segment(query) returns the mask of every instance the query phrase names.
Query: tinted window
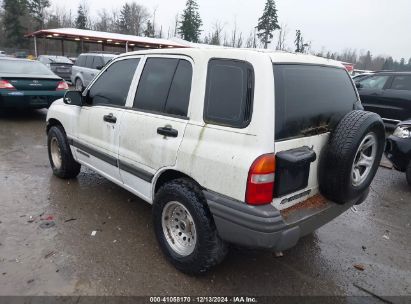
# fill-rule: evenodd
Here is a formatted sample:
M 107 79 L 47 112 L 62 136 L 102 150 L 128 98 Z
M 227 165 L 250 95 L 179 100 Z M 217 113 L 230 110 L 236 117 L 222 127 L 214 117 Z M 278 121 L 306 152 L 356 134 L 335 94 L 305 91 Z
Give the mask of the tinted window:
M 168 96 L 165 109 L 165 113 L 170 114 L 183 116 L 187 116 L 188 107 L 189 103 L 191 88 L 192 74 L 192 66 L 188 61 L 184 60 L 180 60 L 175 73 Z
M 92 86 L 89 91 L 89 102 L 93 105 L 103 104 L 110 105 L 124 106 L 134 74 L 140 59 L 126 59 L 114 63 L 107 68 L 101 75 Z
M 100 69 L 104 66 L 104 62 L 102 58 L 102 57 L 95 56 L 93 61 L 92 68 L 95 69 L 100 68 Z
M 84 66 L 84 67 L 88 68 L 92 68 L 94 56 L 86 56 L 86 60 Z
M 254 77 L 251 65 L 247 63 L 239 61 L 218 59 L 210 60 L 208 67 L 204 115 L 204 120 L 209 123 L 218 124 L 235 127 L 245 127 L 248 123 L 250 119 L 252 102 Z
M 76 66 L 84 67 L 85 65 L 86 60 L 86 56 L 84 55 L 80 55 L 82 56 L 79 56 L 75 63 Z
M 361 80 L 359 81 L 362 86 L 362 88 L 371 89 L 383 89 L 390 76 L 386 76 L 380 75 L 378 76 L 372 76 L 363 80 Z
M 133 107 L 144 110 L 159 112 L 163 112 L 169 92 L 171 84 L 179 59 L 159 58 L 149 58 L 146 62 L 136 93 Z
M 333 129 L 340 119 L 353 109 L 354 105 L 357 100 L 357 96 L 350 78 L 345 70 L 337 68 L 306 65 L 293 65 L 274 65 L 275 93 L 275 138 L 278 140 L 293 137 L 309 135 L 313 128 L 323 127 L 327 129 Z
M 398 90 L 411 90 L 411 76 L 405 75 L 403 76 L 395 76 L 392 84 L 391 89 Z

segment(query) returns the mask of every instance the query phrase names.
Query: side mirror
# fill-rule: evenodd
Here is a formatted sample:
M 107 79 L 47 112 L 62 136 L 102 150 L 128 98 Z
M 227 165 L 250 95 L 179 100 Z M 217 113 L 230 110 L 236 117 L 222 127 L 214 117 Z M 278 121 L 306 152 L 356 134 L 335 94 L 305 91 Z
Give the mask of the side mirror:
M 363 85 L 361 83 L 357 82 L 356 81 L 355 85 L 357 89 L 359 89 L 363 88 Z
M 97 70 L 101 70 L 104 66 L 97 66 L 96 68 Z
M 67 91 L 64 96 L 63 99 L 64 103 L 66 104 L 78 106 L 82 106 L 83 104 L 83 97 L 81 92 L 77 91 Z

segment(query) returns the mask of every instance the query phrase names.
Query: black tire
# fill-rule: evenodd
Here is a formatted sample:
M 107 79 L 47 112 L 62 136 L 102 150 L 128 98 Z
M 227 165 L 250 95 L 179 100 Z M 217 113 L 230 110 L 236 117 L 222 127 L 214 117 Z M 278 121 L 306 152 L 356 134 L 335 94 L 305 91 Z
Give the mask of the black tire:
M 218 264 L 223 260 L 227 253 L 228 249 L 227 245 L 218 235 L 214 221 L 210 212 L 203 194 L 200 188 L 192 182 L 187 179 L 176 179 L 162 186 L 157 193 L 154 201 L 152 213 L 154 230 L 161 249 L 169 261 L 179 270 L 187 274 L 195 275 L 207 272 L 209 269 Z M 173 249 L 170 246 L 163 231 L 162 220 L 163 210 L 168 202 L 176 201 L 182 204 L 189 212 L 194 222 L 197 238 L 194 250 L 191 254 L 184 256 L 179 254 Z
M 52 126 L 48 132 L 48 141 L 47 139 L 48 147 L 48 153 L 49 159 L 54 175 L 66 179 L 74 178 L 80 173 L 81 165 L 75 161 L 72 155 L 67 139 L 65 132 L 62 126 Z M 60 153 L 61 159 L 60 157 L 61 164 L 55 164 L 53 160 L 51 144 L 56 139 Z
M 83 92 L 84 90 L 84 86 L 81 79 L 79 78 L 78 77 L 75 81 L 74 86 L 75 84 L 75 89 L 78 91 Z
M 408 165 L 407 169 L 406 170 L 406 177 L 408 185 L 411 187 L 411 161 Z
M 385 142 L 385 130 L 384 125 L 380 116 L 374 113 L 363 111 L 352 111 L 345 116 L 339 123 L 331 135 L 328 143 L 323 152 L 320 160 L 319 179 L 320 192 L 329 199 L 337 203 L 342 204 L 349 202 L 361 196 L 369 187 L 377 171 L 383 153 Z M 353 181 L 353 168 L 354 162 L 357 156 L 357 152 L 362 142 L 368 135 L 375 136 L 376 146 L 376 154 L 368 174 L 364 174 L 364 179 L 357 186 Z

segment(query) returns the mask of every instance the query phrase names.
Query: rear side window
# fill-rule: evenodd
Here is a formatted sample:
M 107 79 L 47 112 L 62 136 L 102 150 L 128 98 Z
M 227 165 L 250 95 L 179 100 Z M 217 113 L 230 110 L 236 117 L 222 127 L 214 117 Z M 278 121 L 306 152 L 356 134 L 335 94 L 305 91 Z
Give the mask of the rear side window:
M 188 61 L 180 59 L 164 58 L 149 58 L 146 62 L 138 87 L 135 97 L 133 107 L 137 109 L 160 113 L 182 116 L 187 116 L 188 107 L 191 88 L 192 73 L 192 69 L 191 65 Z
M 106 69 L 94 83 L 91 87 L 88 94 L 89 103 L 93 105 L 102 105 L 125 106 L 125 103 L 134 74 L 139 62 L 139 59 L 126 59 L 115 62 Z
M 324 130 L 329 130 L 334 128 L 341 118 L 353 109 L 354 105 L 357 100 L 357 96 L 350 77 L 344 69 L 310 65 L 295 65 L 291 64 L 279 65 L 274 65 L 275 93 L 275 140 L 282 140 L 293 137 L 308 136 L 317 128 Z
M 252 102 L 253 96 L 254 75 L 252 67 L 249 63 L 241 61 L 221 59 L 212 59 L 209 63 L 208 68 L 206 89 L 204 115 L 204 121 L 208 123 L 221 125 L 238 128 L 243 128 L 247 126 L 251 117 Z
M 94 56 L 86 56 L 86 61 L 84 67 L 88 68 L 92 68 Z
M 76 66 L 84 67 L 85 65 L 86 60 L 86 56 L 83 55 L 79 56 L 79 57 L 75 63 Z
M 405 75 L 403 76 L 395 76 L 391 86 L 391 89 L 396 90 L 411 90 L 411 76 Z

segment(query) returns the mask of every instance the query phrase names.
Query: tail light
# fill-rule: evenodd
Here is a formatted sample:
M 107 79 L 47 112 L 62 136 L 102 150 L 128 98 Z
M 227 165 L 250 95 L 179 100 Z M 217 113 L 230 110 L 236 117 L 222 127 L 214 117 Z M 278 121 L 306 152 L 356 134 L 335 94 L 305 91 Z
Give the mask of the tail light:
M 0 89 L 4 89 L 15 90 L 15 88 L 9 81 L 5 80 L 0 80 Z
M 262 205 L 271 203 L 273 198 L 274 188 L 275 166 L 275 154 L 266 154 L 259 157 L 255 160 L 250 168 L 247 181 L 246 195 L 245 200 L 247 204 L 254 205 Z
M 62 82 L 59 82 L 57 87 L 56 89 L 57 91 L 64 90 L 68 90 L 69 88 L 68 84 L 64 81 L 60 81 Z

